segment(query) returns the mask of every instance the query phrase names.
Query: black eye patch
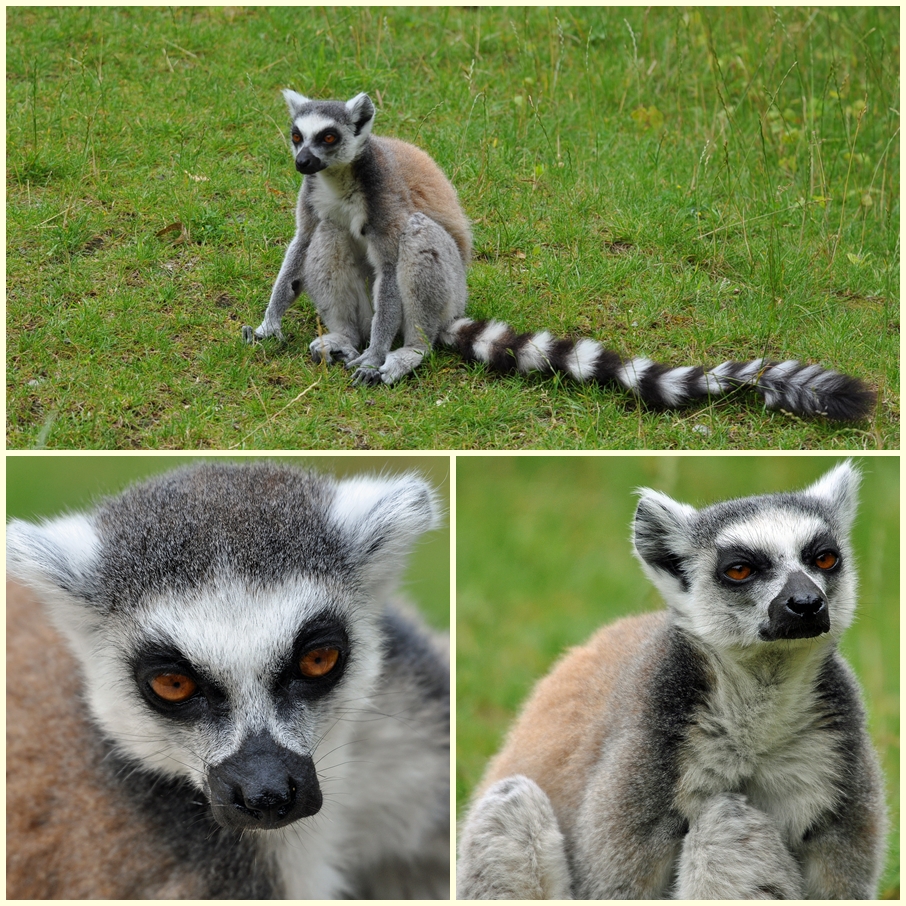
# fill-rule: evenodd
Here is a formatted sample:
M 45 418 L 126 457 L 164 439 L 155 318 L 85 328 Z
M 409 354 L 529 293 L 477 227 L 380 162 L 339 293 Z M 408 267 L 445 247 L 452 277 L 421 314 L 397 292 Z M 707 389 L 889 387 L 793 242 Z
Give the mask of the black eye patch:
M 316 136 L 316 142 L 330 146 L 338 145 L 341 141 L 340 134 L 334 129 L 325 129 Z
M 716 569 L 717 578 L 725 585 L 736 587 L 764 577 L 770 573 L 772 566 L 770 558 L 762 552 L 741 547 L 730 547 L 718 550 Z
M 834 537 L 829 533 L 823 533 L 815 538 L 807 545 L 803 549 L 801 553 L 802 563 L 809 568 L 815 568 L 816 566 L 824 572 L 838 571 L 843 563 L 843 559 L 838 545 Z
M 165 716 L 180 720 L 196 720 L 206 715 L 221 712 L 227 707 L 226 695 L 206 673 L 195 666 L 175 648 L 148 646 L 137 653 L 132 660 L 133 676 L 141 694 L 152 708 Z
M 294 641 L 288 661 L 276 683 L 278 696 L 287 707 L 292 707 L 301 700 L 313 700 L 327 693 L 341 680 L 350 660 L 352 647 L 344 622 L 334 615 L 327 613 L 307 621 L 300 629 Z

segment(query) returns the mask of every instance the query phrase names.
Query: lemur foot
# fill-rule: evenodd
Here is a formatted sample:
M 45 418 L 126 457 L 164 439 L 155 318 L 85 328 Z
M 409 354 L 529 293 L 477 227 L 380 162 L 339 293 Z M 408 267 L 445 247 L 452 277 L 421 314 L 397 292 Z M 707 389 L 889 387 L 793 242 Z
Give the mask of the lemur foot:
M 461 836 L 457 875 L 457 894 L 460 899 L 572 899 L 564 841 L 549 799 L 536 783 L 523 775 L 514 775 L 494 783 L 473 807 Z
M 370 349 L 366 349 L 362 354 L 346 362 L 346 368 L 350 370 L 355 369 L 352 382 L 356 385 L 373 385 L 381 382 L 382 378 L 381 371 L 386 359 L 385 355 L 374 352 Z
M 380 369 L 380 377 L 384 384 L 390 385 L 414 371 L 422 361 L 428 350 L 416 347 L 401 347 L 389 353 Z
M 685 839 L 679 865 L 677 884 L 677 899 L 801 899 L 804 893 L 801 872 L 773 820 L 766 814 L 748 803 L 744 795 L 728 793 L 714 796 L 691 827 Z
M 378 384 L 382 382 L 381 369 L 374 366 L 362 366 L 357 368 L 353 375 L 353 384 L 359 386 L 369 386 Z
M 331 364 L 338 361 L 348 364 L 359 356 L 358 350 L 346 337 L 340 334 L 333 334 L 329 333 L 318 337 L 311 341 L 309 348 L 313 360 L 317 363 Z

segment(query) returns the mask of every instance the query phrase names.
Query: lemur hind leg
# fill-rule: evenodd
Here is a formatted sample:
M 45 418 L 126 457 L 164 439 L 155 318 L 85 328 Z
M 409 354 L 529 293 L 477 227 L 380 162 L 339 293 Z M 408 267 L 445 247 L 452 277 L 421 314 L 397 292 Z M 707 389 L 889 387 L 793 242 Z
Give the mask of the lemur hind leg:
M 464 313 L 467 295 L 465 266 L 455 242 L 446 230 L 426 215 L 417 213 L 411 216 L 401 239 L 397 271 L 397 278 L 403 309 L 403 346 L 389 352 L 378 370 L 382 382 L 390 385 L 415 369 L 433 346 L 441 330 Z
M 783 840 L 779 830 L 769 816 L 749 804 L 744 795 L 727 793 L 714 796 L 704 809 L 700 817 L 692 823 L 683 845 L 678 868 L 676 898 L 688 900 L 711 899 L 737 900 L 742 899 L 803 899 L 803 879 L 798 865 Z
M 499 781 L 489 788 L 472 810 L 461 837 L 457 867 L 457 897 L 463 899 L 571 899 L 570 878 L 563 837 L 548 797 L 533 781 L 523 775 L 515 775 Z
M 329 363 L 336 360 L 347 362 L 356 357 L 368 338 L 372 314 L 372 305 L 370 297 L 371 271 L 363 251 L 357 248 L 346 233 L 323 221 L 316 229 L 307 253 L 304 275 L 304 287 L 314 304 L 321 321 L 328 332 L 313 339 L 309 348 L 314 360 Z

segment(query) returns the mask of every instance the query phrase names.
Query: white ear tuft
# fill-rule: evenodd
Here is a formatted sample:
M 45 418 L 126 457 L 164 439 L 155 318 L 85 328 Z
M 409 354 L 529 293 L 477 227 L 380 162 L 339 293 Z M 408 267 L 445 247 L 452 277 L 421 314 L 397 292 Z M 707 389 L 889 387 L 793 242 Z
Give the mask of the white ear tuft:
M 367 93 L 360 93 L 345 103 L 346 108 L 356 128 L 356 134 L 364 137 L 370 133 L 376 112 L 374 105 Z
M 351 546 L 352 557 L 359 569 L 379 584 L 398 578 L 404 567 L 406 559 L 414 544 L 421 535 L 439 524 L 440 512 L 436 493 L 426 481 L 413 473 L 397 477 L 355 477 L 340 482 L 332 508 L 333 515 Z
M 678 502 L 663 493 L 643 487 L 638 491 L 640 498 L 635 514 L 633 528 L 633 539 L 635 551 L 647 573 L 658 588 L 668 599 L 677 592 L 686 588 L 687 580 L 682 568 L 683 558 L 691 552 L 687 548 L 690 525 L 697 511 L 689 505 Z
M 10 577 L 39 591 L 50 597 L 57 597 L 61 591 L 80 598 L 89 593 L 98 545 L 98 539 L 91 520 L 82 514 L 61 517 L 38 524 L 13 519 L 7 526 L 7 572 Z
M 803 494 L 820 499 L 836 511 L 842 527 L 848 531 L 855 518 L 858 502 L 858 490 L 861 480 L 861 474 L 851 461 L 847 460 L 837 465 L 805 490 Z
M 81 661 L 85 662 L 92 645 L 90 627 L 103 619 L 103 603 L 93 598 L 99 541 L 90 517 L 80 514 L 60 517 L 40 524 L 35 524 L 20 520 L 11 520 L 7 526 L 7 577 L 32 589 Z
M 290 112 L 291 117 L 295 115 L 305 104 L 310 103 L 310 99 L 290 89 L 284 89 L 282 93 Z

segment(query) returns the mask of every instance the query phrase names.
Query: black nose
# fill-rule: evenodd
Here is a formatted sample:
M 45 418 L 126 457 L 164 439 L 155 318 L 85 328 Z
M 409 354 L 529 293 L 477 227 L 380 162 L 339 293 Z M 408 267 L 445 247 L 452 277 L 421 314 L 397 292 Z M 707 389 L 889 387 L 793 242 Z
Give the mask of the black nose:
M 308 151 L 304 150 L 297 155 L 295 162 L 296 169 L 303 175 L 312 175 L 326 168 L 327 164 L 319 158 Z
M 221 825 L 238 829 L 274 829 L 315 814 L 320 810 L 323 799 L 311 757 L 300 755 L 280 745 L 268 733 L 260 733 L 247 738 L 233 755 L 208 769 L 207 776 L 213 815 Z
M 816 637 L 830 630 L 830 620 L 827 598 L 813 581 L 802 572 L 796 572 L 790 576 L 779 594 L 771 602 L 768 609 L 768 621 L 760 626 L 759 635 L 764 640 L 795 639 Z
M 826 609 L 826 603 L 823 597 L 819 594 L 806 594 L 802 595 L 793 595 L 786 601 L 785 606 L 790 613 L 801 618 L 807 619 L 811 619 L 815 617 L 824 609 Z

